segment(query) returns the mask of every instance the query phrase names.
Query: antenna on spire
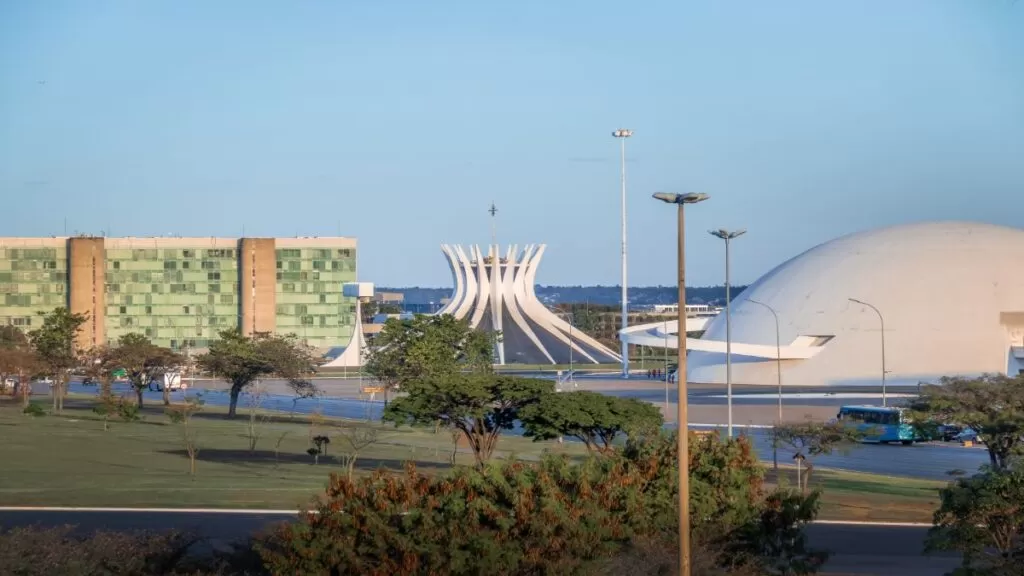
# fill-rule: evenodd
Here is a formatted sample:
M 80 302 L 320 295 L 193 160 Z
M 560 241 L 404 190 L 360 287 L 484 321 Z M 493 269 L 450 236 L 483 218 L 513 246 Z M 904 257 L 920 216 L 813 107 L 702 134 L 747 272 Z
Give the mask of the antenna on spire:
M 495 250 L 497 250 L 496 233 L 496 215 L 498 211 L 494 202 L 492 201 L 491 205 L 488 211 L 491 216 L 492 245 L 495 246 Z

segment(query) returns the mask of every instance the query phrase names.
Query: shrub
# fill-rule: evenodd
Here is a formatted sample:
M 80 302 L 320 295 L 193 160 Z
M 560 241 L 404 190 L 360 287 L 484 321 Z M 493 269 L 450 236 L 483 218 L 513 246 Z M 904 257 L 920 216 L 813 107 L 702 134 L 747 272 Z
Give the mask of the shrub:
M 154 576 L 168 574 L 182 574 L 186 568 L 183 563 L 184 555 L 196 540 L 188 535 L 176 532 L 162 534 L 138 533 L 97 532 L 88 536 L 75 534 L 71 525 L 57 528 L 16 528 L 0 532 L 0 573 L 15 576 L 50 576 L 60 574 L 80 576 Z
M 410 464 L 402 475 L 382 471 L 358 480 L 332 475 L 326 494 L 313 510 L 257 545 L 269 571 L 276 574 L 357 574 L 361 575 L 487 573 L 500 566 L 503 574 L 591 574 L 612 570 L 607 559 L 633 553 L 647 545 L 664 548 L 677 532 L 675 440 L 671 434 L 632 441 L 624 452 L 573 464 L 564 456 L 548 455 L 537 463 L 509 461 L 478 468 L 459 467 L 448 475 L 431 478 L 420 474 Z M 761 468 L 746 438 L 724 441 L 715 436 L 699 439 L 693 435 L 690 465 L 695 543 L 707 551 L 701 561 L 717 570 L 732 562 L 745 569 L 758 565 L 756 555 L 797 556 L 785 543 L 794 540 L 788 531 L 775 547 L 766 544 L 776 530 L 800 530 L 785 516 L 772 516 L 770 522 L 762 521 L 767 511 L 761 483 Z M 760 530 L 738 531 L 761 520 Z M 725 544 L 739 540 L 745 544 L 726 549 Z
M 998 576 L 1022 573 L 1020 559 L 1024 551 L 1024 510 L 1020 505 L 1024 500 L 1024 465 L 1015 459 L 1008 468 L 983 467 L 980 473 L 970 477 L 958 478 L 940 491 L 940 504 L 933 517 L 933 527 L 929 532 L 926 544 L 926 551 L 957 551 L 962 553 L 963 567 L 954 574 L 985 576 Z
M 45 409 L 38 403 L 33 402 L 25 406 L 23 410 L 23 414 L 32 416 L 37 417 L 45 416 L 46 414 Z

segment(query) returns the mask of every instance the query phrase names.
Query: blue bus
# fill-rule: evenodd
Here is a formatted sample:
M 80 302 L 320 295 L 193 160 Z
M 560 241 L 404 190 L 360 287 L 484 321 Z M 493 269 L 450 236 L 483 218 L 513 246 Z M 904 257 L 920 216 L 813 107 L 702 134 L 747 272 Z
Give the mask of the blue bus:
M 899 442 L 905 445 L 909 445 L 916 441 L 924 440 L 905 417 L 902 408 L 870 406 L 842 406 L 837 416 L 837 422 L 854 427 L 865 436 L 862 441 L 882 443 Z

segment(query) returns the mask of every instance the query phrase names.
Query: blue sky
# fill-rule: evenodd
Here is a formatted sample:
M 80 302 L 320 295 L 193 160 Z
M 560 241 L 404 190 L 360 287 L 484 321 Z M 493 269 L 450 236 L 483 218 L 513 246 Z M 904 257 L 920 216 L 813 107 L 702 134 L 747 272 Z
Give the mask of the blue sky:
M 653 1 L 566 0 L 470 1 L 66 1 L 8 0 L 0 4 L 0 235 L 60 235 L 64 230 L 119 235 L 277 235 L 348 235 L 360 238 L 360 279 L 387 285 L 448 285 L 451 280 L 438 244 L 489 242 L 488 205 L 497 203 L 499 242 L 549 244 L 539 283 L 619 283 L 619 183 L 615 127 L 635 129 L 629 148 L 630 285 L 674 283 L 674 214 L 649 198 L 654 191 L 704 191 L 713 198 L 688 212 L 688 280 L 699 286 L 723 281 L 722 244 L 705 230 L 720 227 L 749 229 L 734 245 L 733 273 L 737 282 L 748 282 L 794 254 L 840 234 L 892 223 L 941 218 L 972 219 L 1019 226 L 1024 218 L 1024 5 L 1007 0 Z

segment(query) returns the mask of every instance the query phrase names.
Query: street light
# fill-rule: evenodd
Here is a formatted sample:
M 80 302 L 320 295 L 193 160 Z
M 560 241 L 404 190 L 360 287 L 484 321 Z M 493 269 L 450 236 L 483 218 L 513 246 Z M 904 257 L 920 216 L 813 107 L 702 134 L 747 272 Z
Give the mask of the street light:
M 669 193 L 654 193 L 653 198 L 678 206 L 677 242 L 678 316 L 677 381 L 678 471 L 679 495 L 679 556 L 680 576 L 690 576 L 690 541 L 688 447 L 688 415 L 686 348 L 685 276 L 685 239 L 684 210 L 685 204 L 694 204 L 705 200 L 710 196 L 702 193 L 677 194 Z
M 778 398 L 778 408 L 777 425 L 781 425 L 783 421 L 783 413 L 781 359 L 780 332 L 779 318 L 777 312 L 770 306 L 763 302 L 748 298 L 749 302 L 757 304 L 769 310 L 773 315 L 775 323 L 776 343 L 776 362 L 777 376 Z M 776 472 L 778 471 L 777 450 L 777 442 L 773 442 L 773 456 L 774 468 Z
M 883 407 L 887 407 L 886 382 L 886 375 L 885 338 L 885 328 L 883 315 L 878 308 L 871 304 L 854 298 L 848 298 L 849 301 L 869 307 L 877 314 L 880 321 L 881 335 L 881 354 L 882 376 L 881 382 L 882 384 L 882 401 Z
M 747 230 L 742 229 L 730 232 L 724 229 L 709 231 L 709 233 L 725 241 L 725 276 L 726 298 L 726 370 L 727 392 L 728 432 L 729 438 L 733 437 L 733 404 L 731 362 L 731 317 L 730 246 L 731 240 L 743 235 Z
M 627 138 L 633 136 L 633 131 L 628 129 L 619 129 L 612 132 L 612 136 L 620 140 L 621 152 L 621 329 L 625 330 L 628 325 L 628 301 L 627 278 L 627 249 L 626 178 L 625 143 Z M 628 342 L 622 339 L 621 346 L 622 368 L 624 379 L 629 377 L 629 356 Z

